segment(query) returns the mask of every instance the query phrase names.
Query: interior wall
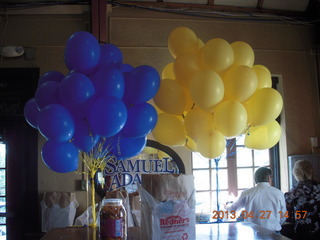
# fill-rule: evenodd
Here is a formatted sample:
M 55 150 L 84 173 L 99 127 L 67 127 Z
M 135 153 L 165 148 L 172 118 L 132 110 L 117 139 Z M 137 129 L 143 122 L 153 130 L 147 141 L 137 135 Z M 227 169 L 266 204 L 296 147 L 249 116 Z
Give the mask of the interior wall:
M 245 41 L 251 45 L 255 53 L 255 64 L 265 65 L 273 74 L 282 76 L 284 108 L 286 123 L 282 133 L 286 140 L 287 155 L 311 153 L 310 136 L 320 137 L 319 131 L 318 90 L 316 75 L 315 48 L 312 27 L 304 25 L 294 25 L 286 22 L 280 23 L 264 22 L 219 20 L 212 18 L 201 18 L 163 13 L 146 10 L 118 7 L 113 9 L 108 8 L 108 34 L 109 42 L 118 46 L 122 51 L 124 58 L 124 62 L 136 66 L 147 64 L 156 68 L 160 74 L 166 64 L 173 61 L 167 47 L 167 41 L 169 34 L 175 27 L 184 26 L 191 28 L 203 42 L 218 37 L 226 40 L 231 43 L 235 41 Z M 28 59 L 24 56 L 17 58 L 1 58 L 0 67 L 40 67 L 41 74 L 51 70 L 56 70 L 66 74 L 67 70 L 64 63 L 63 54 L 66 41 L 72 33 L 82 30 L 89 30 L 90 22 L 87 9 L 69 15 L 64 5 L 62 14 L 58 14 L 61 10 L 49 11 L 49 14 L 41 14 L 41 8 L 36 10 L 38 14 L 32 14 L 32 10 L 28 10 L 29 14 L 21 13 L 17 14 L 9 13 L 3 45 L 23 45 L 26 49 L 34 53 L 34 57 Z M 87 192 L 81 191 L 77 188 L 77 182 L 82 179 L 82 175 L 73 173 L 61 174 L 50 171 L 42 162 L 40 153 L 44 140 L 40 135 L 39 146 L 39 199 L 45 191 L 65 191 L 76 192 L 79 204 L 78 213 L 82 213 L 87 206 Z M 186 167 L 187 173 L 191 173 L 191 152 L 184 147 L 174 148 L 183 160 Z M 286 174 L 287 158 L 280 158 L 282 164 L 282 172 Z M 4 32 L 5 22 L 0 20 L 0 33 Z

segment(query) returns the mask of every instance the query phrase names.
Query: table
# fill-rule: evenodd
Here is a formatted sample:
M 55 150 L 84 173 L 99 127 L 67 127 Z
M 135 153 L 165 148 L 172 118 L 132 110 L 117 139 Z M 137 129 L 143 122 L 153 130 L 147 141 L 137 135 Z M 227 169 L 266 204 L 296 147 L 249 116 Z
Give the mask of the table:
M 229 223 L 223 223 L 201 224 L 196 224 L 196 240 L 244 240 L 288 240 L 290 239 L 272 231 L 263 228 L 255 224 L 247 222 L 233 222 Z M 64 228 L 58 228 L 52 229 L 40 240 L 100 240 L 95 235 L 92 228 L 80 227 L 68 227 Z M 140 230 L 138 227 L 128 228 L 128 240 L 140 240 L 139 234 Z
M 201 224 L 196 224 L 196 240 L 243 240 L 243 239 L 248 240 L 288 240 L 290 239 L 278 233 L 265 229 L 258 225 L 248 222 L 234 222 L 230 223 L 223 223 Z
M 41 238 L 41 240 L 99 240 L 99 237 L 97 237 L 97 234 L 94 228 L 82 227 L 66 227 L 64 228 L 56 228 L 52 229 Z M 128 239 L 126 240 L 139 240 L 140 238 L 140 228 L 138 227 L 130 227 L 128 230 Z

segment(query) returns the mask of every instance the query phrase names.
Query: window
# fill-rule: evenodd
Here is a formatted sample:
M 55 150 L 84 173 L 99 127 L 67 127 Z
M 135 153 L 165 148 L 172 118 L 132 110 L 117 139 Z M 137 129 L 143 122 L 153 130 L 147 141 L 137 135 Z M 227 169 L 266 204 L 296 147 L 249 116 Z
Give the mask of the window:
M 227 140 L 227 145 L 226 150 L 219 159 L 209 159 L 202 157 L 200 153 L 194 152 L 192 154 L 192 162 L 193 174 L 195 178 L 196 198 L 196 213 L 211 213 L 212 211 L 221 209 L 226 202 L 234 200 L 243 190 L 254 186 L 254 173 L 257 168 L 261 166 L 268 166 L 273 169 L 274 164 L 273 155 L 275 148 L 264 150 L 253 150 L 249 149 L 244 146 L 244 135 L 235 138 Z
M 0 142 L 0 214 L 5 214 L 6 212 L 6 145 L 2 142 Z M 5 240 L 6 238 L 6 217 L 1 215 L 0 216 L 0 240 Z
M 201 215 L 203 214 L 212 213 L 212 211 L 221 209 L 226 202 L 235 200 L 237 196 L 239 196 L 243 190 L 254 186 L 254 173 L 257 168 L 261 166 L 269 166 L 273 172 L 273 186 L 280 188 L 279 157 L 279 145 L 277 144 L 270 149 L 264 150 L 253 150 L 249 149 L 244 146 L 244 134 L 234 139 L 227 140 L 226 150 L 219 159 L 206 159 L 196 152 L 192 152 L 192 168 L 195 179 L 196 197 L 196 213 Z M 277 89 L 279 82 L 279 77 L 272 76 L 272 88 Z M 276 120 L 280 123 L 280 115 Z

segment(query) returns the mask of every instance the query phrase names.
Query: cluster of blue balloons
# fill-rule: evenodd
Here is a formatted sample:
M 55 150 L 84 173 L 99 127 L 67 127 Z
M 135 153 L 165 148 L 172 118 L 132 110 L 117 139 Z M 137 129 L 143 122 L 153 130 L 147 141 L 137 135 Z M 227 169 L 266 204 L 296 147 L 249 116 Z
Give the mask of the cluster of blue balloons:
M 154 107 L 147 102 L 157 93 L 160 85 L 160 78 L 158 73 L 153 67 L 146 65 L 135 67 L 123 63 L 123 57 L 119 48 L 111 44 L 100 44 L 92 34 L 84 31 L 74 33 L 67 41 L 64 56 L 65 64 L 70 71 L 66 76 L 57 71 L 48 71 L 39 78 L 37 90 L 34 97 L 28 100 L 24 107 L 24 115 L 27 122 L 41 133 L 47 140 L 43 146 L 41 153 L 43 161 L 51 170 L 62 173 L 75 171 L 78 167 L 79 151 L 89 152 L 94 148 L 101 138 L 106 139 L 113 146 L 108 146 L 111 154 L 120 160 L 132 157 L 140 153 L 146 145 L 147 136 L 153 129 L 157 122 L 157 113 Z

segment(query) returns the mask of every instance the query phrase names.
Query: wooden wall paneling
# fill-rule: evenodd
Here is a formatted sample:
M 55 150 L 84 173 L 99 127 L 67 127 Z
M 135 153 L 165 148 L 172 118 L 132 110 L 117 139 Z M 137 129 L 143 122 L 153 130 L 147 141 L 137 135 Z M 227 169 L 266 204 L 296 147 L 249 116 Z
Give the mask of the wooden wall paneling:
M 110 42 L 120 46 L 162 46 L 167 47 L 167 40 L 170 33 L 175 27 L 186 26 L 193 30 L 199 38 L 205 42 L 213 38 L 222 38 L 231 43 L 235 41 L 243 41 L 247 42 L 255 49 L 268 49 L 286 51 L 301 51 L 308 50 L 315 44 L 312 38 L 305 38 L 312 33 L 312 28 L 303 26 L 288 26 L 283 24 L 271 23 L 256 23 L 233 21 L 220 21 L 197 19 L 164 19 L 146 18 L 142 17 L 138 18 L 128 18 L 124 16 L 122 18 L 118 17 L 110 17 Z
M 86 30 L 84 22 L 83 15 L 61 15 L 57 16 L 53 15 L 29 15 L 25 16 L 21 15 L 10 15 L 6 32 L 6 36 L 4 39 L 4 45 L 22 45 L 26 47 L 47 46 L 64 46 L 67 40 L 71 34 L 77 31 Z

